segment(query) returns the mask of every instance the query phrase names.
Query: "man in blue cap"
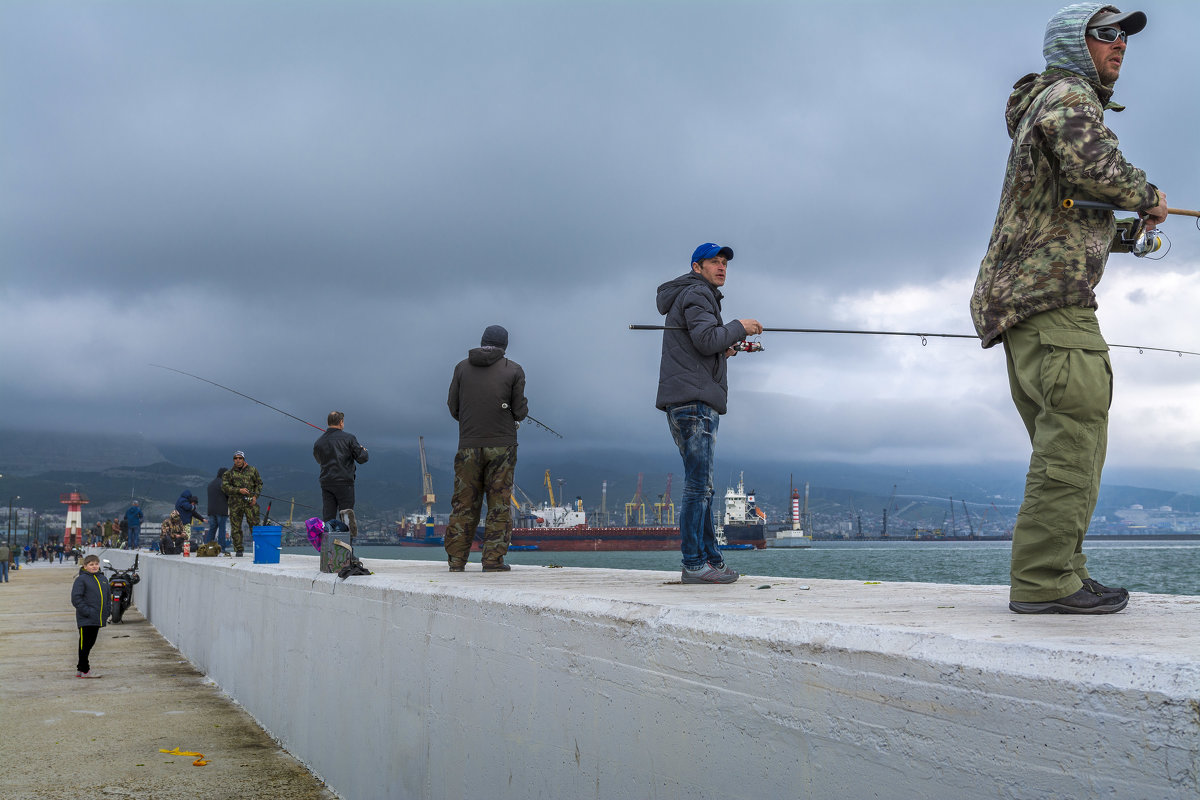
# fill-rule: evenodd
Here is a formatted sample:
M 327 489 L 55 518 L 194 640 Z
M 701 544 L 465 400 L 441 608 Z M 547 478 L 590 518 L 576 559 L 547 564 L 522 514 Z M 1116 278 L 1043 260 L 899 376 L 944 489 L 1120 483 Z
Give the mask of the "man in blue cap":
M 719 416 L 727 412 L 727 359 L 736 354 L 733 345 L 748 336 L 762 333 L 762 326 L 756 319 L 743 319 L 722 323 L 720 287 L 725 283 L 728 264 L 734 256 L 731 248 L 707 242 L 694 249 L 690 271 L 657 287 L 657 309 L 666 316 L 662 345 L 659 385 L 656 406 L 667 413 L 669 426 L 684 463 L 685 481 L 680 519 L 683 583 L 732 583 L 740 576 L 726 565 L 717 546 L 712 510 L 714 455 Z

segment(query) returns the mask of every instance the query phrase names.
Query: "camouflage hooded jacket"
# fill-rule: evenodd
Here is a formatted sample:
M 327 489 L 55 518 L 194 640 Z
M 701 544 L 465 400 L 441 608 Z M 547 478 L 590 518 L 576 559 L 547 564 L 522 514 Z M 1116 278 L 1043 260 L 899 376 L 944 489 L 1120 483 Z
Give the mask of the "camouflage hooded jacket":
M 1118 10 L 1100 3 L 1083 3 L 1062 8 L 1048 23 L 1044 51 L 1048 67 L 1042 74 L 1028 74 L 1018 81 L 1005 109 L 1008 132 L 1013 140 L 996 220 L 987 253 L 980 267 L 971 302 L 972 320 L 985 348 L 994 345 L 1005 330 L 1042 311 L 1072 306 L 1097 308 L 1094 288 L 1100 282 L 1110 250 L 1129 252 L 1130 246 L 1118 233 L 1118 225 L 1129 238 L 1138 225 L 1137 220 L 1114 221 L 1111 211 L 1064 209 L 1061 204 L 1065 198 L 1096 200 L 1141 212 L 1158 204 L 1158 193 L 1142 171 L 1129 164 L 1119 151 L 1117 137 L 1103 123 L 1104 110 L 1123 108 L 1109 102 L 1113 87 L 1102 85 L 1084 39 L 1087 21 L 1101 9 Z

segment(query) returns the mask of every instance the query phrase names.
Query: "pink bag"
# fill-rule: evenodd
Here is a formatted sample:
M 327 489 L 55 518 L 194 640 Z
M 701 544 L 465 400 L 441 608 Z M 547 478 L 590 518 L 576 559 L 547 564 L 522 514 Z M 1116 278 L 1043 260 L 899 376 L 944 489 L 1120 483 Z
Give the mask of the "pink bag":
M 321 543 L 325 529 L 324 522 L 318 518 L 314 517 L 306 520 L 306 527 L 310 543 L 320 552 L 321 547 Z

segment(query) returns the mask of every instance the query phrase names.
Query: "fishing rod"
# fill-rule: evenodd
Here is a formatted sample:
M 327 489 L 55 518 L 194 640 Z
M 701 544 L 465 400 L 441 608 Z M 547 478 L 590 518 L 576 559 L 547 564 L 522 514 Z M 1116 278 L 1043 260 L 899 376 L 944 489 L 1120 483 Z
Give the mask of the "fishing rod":
M 564 437 L 559 433 L 538 420 L 530 415 L 527 414 L 525 419 L 531 422 L 550 433 L 561 439 Z
M 298 507 L 314 510 L 319 510 L 314 507 L 310 506 L 291 500 L 284 498 L 280 498 L 260 493 L 258 497 L 266 498 L 269 500 L 278 500 L 282 503 L 289 503 Z
M 324 432 L 326 429 L 313 424 L 302 419 L 296 416 L 257 399 L 229 387 L 187 372 L 163 365 L 153 364 L 149 364 L 150 366 L 164 369 L 188 376 L 223 389 L 271 409 L 320 431 Z
M 1130 250 L 1135 257 L 1144 258 L 1161 249 L 1165 240 L 1168 249 L 1152 260 L 1162 260 L 1170 250 L 1171 240 L 1160 230 L 1145 230 L 1135 238 L 1127 238 L 1123 228 L 1120 232 L 1122 242 L 1130 246 Z M 1141 212 L 1105 202 L 1067 198 L 1062 201 L 1061 206 L 1065 209 L 1104 210 L 1140 214 Z M 1196 218 L 1197 229 L 1200 229 L 1200 211 L 1172 208 L 1167 208 L 1167 215 L 1187 216 Z
M 564 437 L 561 434 L 546 425 L 530 415 L 526 414 L 525 419 L 535 424 L 550 433 L 561 439 Z M 501 407 L 505 410 L 509 410 L 509 404 L 502 402 Z M 518 428 L 521 422 L 517 422 Z
M 980 336 L 973 334 L 933 333 L 923 332 L 883 331 L 797 328 L 764 328 L 763 332 L 809 333 L 846 335 L 891 336 L 903 336 L 920 337 L 922 346 L 928 345 L 928 338 L 951 338 L 979 340 Z M 1111 344 L 1107 347 L 1113 348 L 1136 349 L 1140 353 L 1151 351 L 1176 353 L 1181 357 L 1185 355 L 1200 356 L 1200 352 L 1187 351 L 1175 348 L 1164 348 L 1135 345 Z M 670 330 L 688 330 L 682 326 L 671 326 L 632 324 L 628 328 L 635 330 L 665 331 Z M 757 342 L 744 340 L 733 345 L 735 349 L 757 352 L 765 349 Z M 757 347 L 738 347 L 738 345 L 757 345 Z

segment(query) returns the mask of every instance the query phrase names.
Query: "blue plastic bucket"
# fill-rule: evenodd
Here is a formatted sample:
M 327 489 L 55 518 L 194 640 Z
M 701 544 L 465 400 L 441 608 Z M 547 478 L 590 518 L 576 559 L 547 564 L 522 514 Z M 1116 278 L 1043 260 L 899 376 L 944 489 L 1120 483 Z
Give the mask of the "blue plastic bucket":
M 280 563 L 281 544 L 281 526 L 254 526 L 252 532 L 254 563 L 259 564 L 275 564 Z

